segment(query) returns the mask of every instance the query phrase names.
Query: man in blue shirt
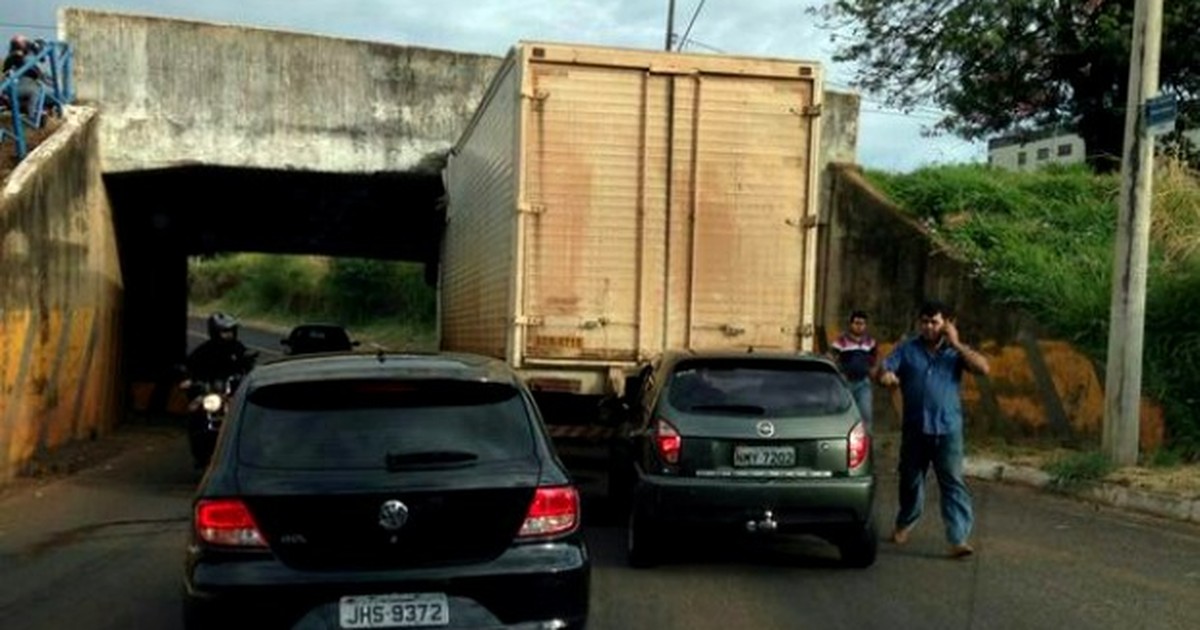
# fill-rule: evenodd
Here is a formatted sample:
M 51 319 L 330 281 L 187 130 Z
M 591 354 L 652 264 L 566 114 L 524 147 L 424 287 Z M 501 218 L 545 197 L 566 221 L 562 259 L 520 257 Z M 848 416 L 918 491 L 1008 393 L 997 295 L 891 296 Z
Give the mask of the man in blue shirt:
M 924 480 L 930 464 L 934 469 L 941 493 L 941 510 L 952 557 L 965 557 L 975 552 L 968 541 L 973 523 L 972 500 L 963 475 L 964 434 L 960 388 L 963 370 L 986 376 L 989 371 L 987 359 L 961 342 L 955 323 L 953 309 L 940 301 L 931 301 L 924 304 L 919 313 L 919 334 L 900 343 L 883 362 L 879 383 L 889 387 L 900 386 L 903 400 L 903 415 L 899 470 L 899 510 L 892 539 L 896 544 L 904 544 L 921 515 L 924 504 Z

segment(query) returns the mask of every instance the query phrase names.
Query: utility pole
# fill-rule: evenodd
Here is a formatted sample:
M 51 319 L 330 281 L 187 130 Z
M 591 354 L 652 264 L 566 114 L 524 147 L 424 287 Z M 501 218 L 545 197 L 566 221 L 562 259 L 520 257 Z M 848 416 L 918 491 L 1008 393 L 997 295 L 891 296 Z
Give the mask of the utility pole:
M 673 46 L 675 13 L 676 0 L 669 0 L 667 28 L 665 40 L 664 50 L 671 51 Z
M 1102 448 L 1106 456 L 1118 466 L 1136 465 L 1138 459 L 1145 312 L 1154 150 L 1154 138 L 1146 123 L 1146 100 L 1158 93 L 1163 0 L 1136 0 L 1128 89 L 1119 215 L 1116 246 L 1105 386 L 1105 411 Z

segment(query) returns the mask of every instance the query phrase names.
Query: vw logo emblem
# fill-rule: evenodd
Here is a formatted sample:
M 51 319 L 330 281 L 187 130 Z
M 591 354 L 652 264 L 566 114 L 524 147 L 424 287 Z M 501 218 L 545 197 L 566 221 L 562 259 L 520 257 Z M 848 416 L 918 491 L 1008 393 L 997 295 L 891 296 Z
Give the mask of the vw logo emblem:
M 768 438 L 775 435 L 776 429 L 773 423 L 764 420 L 759 422 L 756 426 L 757 433 L 761 437 Z
M 405 504 L 397 500 L 389 500 L 381 505 L 379 516 L 379 525 L 384 529 L 390 531 L 395 531 L 400 529 L 407 523 L 409 516 L 409 510 Z

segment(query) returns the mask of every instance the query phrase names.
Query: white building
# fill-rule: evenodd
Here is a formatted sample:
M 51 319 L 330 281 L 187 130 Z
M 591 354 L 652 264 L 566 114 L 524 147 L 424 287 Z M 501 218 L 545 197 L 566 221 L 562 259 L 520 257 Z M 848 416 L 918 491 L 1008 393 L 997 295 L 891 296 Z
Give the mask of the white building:
M 1083 162 L 1086 157 L 1086 147 L 1082 138 L 1074 133 L 1065 133 L 1058 130 L 1049 130 L 1022 138 L 1013 137 L 1002 137 L 988 140 L 988 164 L 1008 170 L 1021 171 L 1031 171 L 1050 164 L 1058 164 L 1063 165 Z M 1194 129 L 1183 133 L 1194 144 L 1200 148 L 1200 129 Z
M 1086 156 L 1085 143 L 1081 137 L 1072 133 L 1057 133 L 1050 131 L 1024 138 L 1008 137 L 996 138 L 988 141 L 988 164 L 1008 170 L 1023 171 L 1031 171 L 1050 164 L 1073 164 L 1083 162 Z

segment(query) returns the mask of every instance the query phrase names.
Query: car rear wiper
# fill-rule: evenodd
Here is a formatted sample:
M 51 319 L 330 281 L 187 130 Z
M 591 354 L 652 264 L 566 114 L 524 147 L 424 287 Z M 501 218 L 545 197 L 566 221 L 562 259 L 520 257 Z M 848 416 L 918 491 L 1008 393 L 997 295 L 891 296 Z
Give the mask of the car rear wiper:
M 404 453 L 387 453 L 386 458 L 386 468 L 392 472 L 424 467 L 440 467 L 448 465 L 468 465 L 478 460 L 478 454 L 464 451 L 435 450 L 433 451 L 419 451 Z
M 736 404 L 702 404 L 689 407 L 687 411 L 719 411 L 750 415 L 764 415 L 767 410 L 763 407 L 754 405 Z

